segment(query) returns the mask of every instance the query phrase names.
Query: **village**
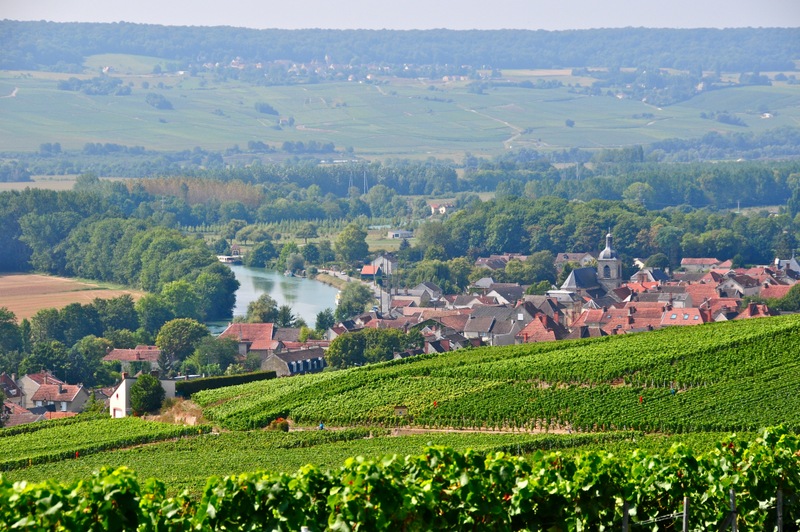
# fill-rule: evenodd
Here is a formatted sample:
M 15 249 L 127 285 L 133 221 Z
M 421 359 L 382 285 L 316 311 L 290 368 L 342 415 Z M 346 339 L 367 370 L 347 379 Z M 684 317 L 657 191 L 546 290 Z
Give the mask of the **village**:
M 394 359 L 482 346 L 499 346 L 591 338 L 651 331 L 665 327 L 700 325 L 713 322 L 758 318 L 778 314 L 764 303 L 754 302 L 781 299 L 800 279 L 800 265 L 795 257 L 774 260 L 774 264 L 747 268 L 732 268 L 731 261 L 712 258 L 683 258 L 679 270 L 672 272 L 638 263 L 639 269 L 631 278 L 622 278 L 623 264 L 613 246 L 613 235 L 607 234 L 605 248 L 599 253 L 560 253 L 554 264 L 559 271 L 569 264 L 575 266 L 562 284 L 541 295 L 526 294 L 528 287 L 515 283 L 496 283 L 489 275 L 473 283 L 464 294 L 446 294 L 434 284 L 426 281 L 412 288 L 383 291 L 375 280 L 396 273 L 397 261 L 391 254 L 383 254 L 362 267 L 360 280 L 375 290 L 377 304 L 371 310 L 335 324 L 327 330 L 322 340 L 302 339 L 300 328 L 279 327 L 273 323 L 231 323 L 218 337 L 235 339 L 240 358 L 259 357 L 261 371 L 274 371 L 279 378 L 318 372 L 328 367 L 325 352 L 336 337 L 367 329 L 396 329 L 403 332 L 418 331 L 424 339 L 422 347 L 394 353 Z M 149 367 L 155 376 L 161 351 L 157 346 L 140 345 L 132 349 L 111 349 L 102 361 L 120 364 L 121 380 L 116 386 L 92 390 L 80 384 L 68 383 L 45 371 L 23 376 L 0 374 L 0 385 L 6 398 L 4 405 L 7 426 L 73 416 L 98 403 L 114 417 L 131 415 L 130 390 L 136 378 L 135 370 Z M 490 271 L 503 269 L 509 261 L 527 259 L 516 253 L 477 258 L 476 265 Z M 175 397 L 175 379 L 159 378 L 167 397 Z

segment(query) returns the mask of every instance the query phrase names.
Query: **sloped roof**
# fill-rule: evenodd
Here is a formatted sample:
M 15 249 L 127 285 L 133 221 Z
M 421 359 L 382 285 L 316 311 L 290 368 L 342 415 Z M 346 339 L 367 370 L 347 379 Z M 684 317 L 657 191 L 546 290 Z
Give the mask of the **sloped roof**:
M 525 326 L 515 337 L 519 339 L 524 343 L 529 343 L 551 341 L 559 340 L 567 335 L 566 331 L 562 328 L 553 320 L 549 317 L 543 314 L 537 314 L 532 321 Z
M 705 266 L 709 267 L 719 265 L 721 261 L 715 258 L 696 258 L 686 257 L 681 260 L 681 266 Z
M 698 308 L 680 308 L 665 312 L 661 321 L 661 326 L 671 326 L 680 325 L 684 326 L 691 325 L 699 325 L 705 323 L 702 314 Z
M 696 306 L 700 304 L 707 299 L 711 299 L 718 298 L 719 296 L 714 285 L 706 283 L 694 283 L 685 286 L 685 292 L 691 296 L 693 304 Z
M 571 290 L 573 291 L 582 289 L 585 290 L 599 287 L 599 283 L 597 279 L 597 273 L 595 268 L 589 267 L 573 269 L 561 287 L 562 290 Z
M 226 329 L 218 338 L 232 338 L 238 341 L 250 344 L 249 350 L 273 350 L 279 348 L 279 342 L 273 339 L 274 328 L 274 324 L 270 323 L 232 323 Z
M 470 319 L 466 323 L 464 327 L 464 333 L 490 333 L 495 323 L 495 318 L 490 316 L 480 317 L 476 317 L 470 316 Z
M 363 266 L 361 271 L 361 275 L 370 275 L 374 276 L 379 274 L 381 270 L 380 266 L 374 266 L 376 265 L 365 265 Z
M 791 289 L 793 285 L 768 285 L 770 286 L 763 287 L 760 292 L 760 296 L 766 299 L 779 299 L 785 297 Z
M 738 316 L 736 316 L 735 320 L 748 319 L 771 316 L 775 314 L 766 304 L 749 303 L 747 307 L 740 312 Z
M 11 399 L 21 397 L 24 393 L 9 375 L 3 372 L 0 376 L 0 391 L 2 391 L 6 398 Z
M 306 349 L 299 349 L 288 351 L 283 351 L 275 354 L 275 356 L 286 362 L 294 362 L 324 358 L 325 352 L 321 347 L 311 347 Z
M 48 384 L 41 384 L 31 398 L 31 401 L 49 401 L 58 402 L 63 401 L 70 402 L 74 401 L 78 394 L 83 389 L 83 385 L 55 384 Z
M 36 383 L 40 385 L 47 383 L 53 384 L 57 384 L 59 383 L 64 384 L 64 382 L 59 379 L 55 377 L 49 372 L 39 372 L 25 375 L 24 376 L 32 380 Z
M 102 360 L 105 361 L 131 362 L 142 361 L 153 363 L 157 362 L 162 351 L 156 346 L 149 346 L 141 345 L 131 349 L 114 349 L 104 356 Z
M 285 344 L 288 342 L 298 342 L 301 330 L 300 328 L 280 327 L 282 328 L 273 327 L 273 339 L 277 341 L 283 342 Z

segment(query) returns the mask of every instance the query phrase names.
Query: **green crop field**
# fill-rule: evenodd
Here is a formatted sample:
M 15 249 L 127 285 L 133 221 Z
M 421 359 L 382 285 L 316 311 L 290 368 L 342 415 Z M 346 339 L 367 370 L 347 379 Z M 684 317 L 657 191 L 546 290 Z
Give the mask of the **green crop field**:
M 637 101 L 571 93 L 568 84 L 580 82 L 565 71 L 510 71 L 508 79 L 558 79 L 565 87 L 555 89 L 493 88 L 480 95 L 468 91 L 466 83 L 388 78 L 375 83 L 337 82 L 291 86 L 260 87 L 233 81 L 217 81 L 209 74 L 154 75 L 150 72 L 159 59 L 134 56 L 105 55 L 88 58 L 86 71 L 96 73 L 103 66 L 112 66 L 114 74 L 133 89 L 129 96 L 93 96 L 57 89 L 57 81 L 71 76 L 63 74 L 0 71 L 0 143 L 6 150 L 33 151 L 43 142 L 60 142 L 64 149 L 78 149 L 88 142 L 115 143 L 161 150 L 181 150 L 197 146 L 217 150 L 258 140 L 279 146 L 286 141 L 332 142 L 339 150 L 352 146 L 358 154 L 371 156 L 456 157 L 466 152 L 489 156 L 511 148 L 559 149 L 573 146 L 589 148 L 623 146 L 672 138 L 695 138 L 712 131 L 762 131 L 784 125 L 800 124 L 800 85 L 749 86 L 716 90 L 662 109 Z M 709 113 L 725 111 L 745 121 L 747 128 L 700 118 L 700 113 Z M 173 104 L 173 110 L 158 110 L 144 102 L 149 92 L 161 94 Z M 257 113 L 256 102 L 267 102 L 279 112 L 279 116 Z M 278 124 L 279 118 L 294 118 L 294 125 Z M 772 118 L 760 118 L 764 110 L 772 113 Z M 574 127 L 565 126 L 566 119 L 574 121 Z

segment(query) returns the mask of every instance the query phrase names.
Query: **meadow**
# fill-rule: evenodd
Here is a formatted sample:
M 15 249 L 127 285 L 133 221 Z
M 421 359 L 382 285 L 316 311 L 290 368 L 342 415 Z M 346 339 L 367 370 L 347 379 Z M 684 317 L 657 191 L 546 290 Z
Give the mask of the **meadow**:
M 479 94 L 469 90 L 466 82 L 388 78 L 367 82 L 329 82 L 305 85 L 260 87 L 235 81 L 217 81 L 209 74 L 151 74 L 154 58 L 106 55 L 87 59 L 87 68 L 96 73 L 100 65 L 115 66 L 114 73 L 133 89 L 129 96 L 93 96 L 57 89 L 57 81 L 71 75 L 33 72 L 0 72 L 0 131 L 0 143 L 6 151 L 35 151 L 43 142 L 60 142 L 63 149 L 80 149 L 87 142 L 107 142 L 158 150 L 180 150 L 195 146 L 217 151 L 257 140 L 279 147 L 286 141 L 332 142 L 339 151 L 352 146 L 358 155 L 374 157 L 456 157 L 466 152 L 488 156 L 523 147 L 556 151 L 568 147 L 607 148 L 648 143 L 669 138 L 696 138 L 710 132 L 757 132 L 800 122 L 800 85 L 747 86 L 712 91 L 662 109 L 640 101 L 574 93 L 568 85 L 588 81 L 572 77 L 569 71 L 509 71 L 510 80 L 559 80 L 565 86 L 548 90 L 498 86 Z M 699 114 L 725 111 L 745 121 L 747 128 L 700 118 Z M 158 110 L 144 102 L 150 92 L 161 94 L 173 104 L 173 110 Z M 279 112 L 278 116 L 256 112 L 255 104 L 266 101 Z M 293 125 L 279 125 L 279 118 L 294 119 Z M 762 118 L 763 110 L 769 110 L 772 118 Z

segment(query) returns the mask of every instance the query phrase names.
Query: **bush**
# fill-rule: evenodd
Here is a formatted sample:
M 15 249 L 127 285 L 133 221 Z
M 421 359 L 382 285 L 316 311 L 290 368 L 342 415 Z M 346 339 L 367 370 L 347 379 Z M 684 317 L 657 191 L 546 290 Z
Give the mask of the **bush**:
M 283 418 L 279 417 L 271 422 L 266 429 L 269 430 L 287 432 L 289 431 L 289 422 Z
M 158 411 L 165 397 L 165 392 L 157 378 L 151 375 L 145 374 L 137 378 L 137 381 L 131 387 L 131 407 L 135 415 L 141 415 L 147 413 Z

